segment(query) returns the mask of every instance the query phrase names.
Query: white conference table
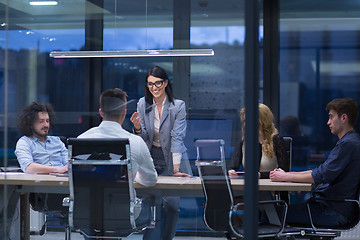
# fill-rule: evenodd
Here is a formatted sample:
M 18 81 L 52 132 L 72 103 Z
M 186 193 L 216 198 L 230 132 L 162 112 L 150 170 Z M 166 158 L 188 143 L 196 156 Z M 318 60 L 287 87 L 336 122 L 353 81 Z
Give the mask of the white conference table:
M 18 191 L 22 193 L 20 198 L 21 240 L 30 240 L 30 226 L 28 194 L 32 192 L 43 193 L 69 193 L 69 184 L 68 177 L 61 177 L 53 175 L 17 173 L 9 172 L 7 173 L 0 173 L 0 184 L 2 185 L 17 186 Z M 160 196 L 183 196 L 204 197 L 200 177 L 191 177 L 193 178 L 183 177 L 160 176 L 155 186 L 151 187 L 145 187 L 137 183 L 134 184 L 138 195 L 145 194 L 150 194 Z M 305 183 L 277 182 L 272 182 L 268 179 L 259 179 L 259 191 L 265 192 L 276 191 L 311 191 L 311 184 Z M 244 179 L 231 179 L 232 188 L 234 192 L 240 192 L 244 190 L 245 183 Z
M 37 174 L 13 173 L 0 173 L 0 184 L 16 185 L 19 186 L 19 190 L 23 192 L 35 192 L 58 193 L 69 193 L 69 184 L 68 177 L 60 177 L 53 175 Z M 156 190 L 167 194 L 179 196 L 203 196 L 200 177 L 194 177 L 190 178 L 186 177 L 160 176 L 159 177 L 156 185 L 152 187 L 145 187 L 137 183 L 134 184 L 138 194 L 145 192 L 149 192 L 154 193 Z M 259 179 L 259 191 L 311 191 L 311 184 L 305 183 L 279 182 L 271 182 L 270 179 Z M 245 183 L 244 179 L 231 179 L 231 183 L 233 191 L 239 191 L 244 190 Z

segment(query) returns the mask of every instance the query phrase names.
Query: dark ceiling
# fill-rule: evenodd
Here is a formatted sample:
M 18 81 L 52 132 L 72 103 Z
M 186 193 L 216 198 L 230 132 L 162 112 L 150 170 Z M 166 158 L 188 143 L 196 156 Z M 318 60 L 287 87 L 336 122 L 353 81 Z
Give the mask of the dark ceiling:
M 103 13 L 105 27 L 113 28 L 144 27 L 171 27 L 173 22 L 173 2 L 168 0 L 102 0 L 91 0 L 87 1 L 83 0 L 58 0 L 58 5 L 54 6 L 33 6 L 29 5 L 29 0 L 0 0 L 0 15 L 1 23 L 9 23 L 9 29 L 28 29 L 32 30 L 41 29 L 62 29 L 66 28 L 75 29 L 84 28 L 85 17 L 85 13 L 91 14 L 92 18 L 96 18 Z M 345 0 L 341 1 L 335 0 L 280 0 L 280 15 L 281 21 L 286 24 L 288 21 L 292 24 L 304 25 L 309 27 L 309 19 L 314 26 L 314 21 L 319 21 L 320 25 L 325 20 L 328 24 L 333 22 L 338 24 L 342 22 L 347 25 L 350 23 L 356 27 L 359 23 L 360 9 L 360 1 L 350 0 Z M 191 0 L 191 26 L 240 26 L 244 25 L 244 0 Z M 6 21 L 6 6 L 7 2 L 9 9 L 9 19 Z

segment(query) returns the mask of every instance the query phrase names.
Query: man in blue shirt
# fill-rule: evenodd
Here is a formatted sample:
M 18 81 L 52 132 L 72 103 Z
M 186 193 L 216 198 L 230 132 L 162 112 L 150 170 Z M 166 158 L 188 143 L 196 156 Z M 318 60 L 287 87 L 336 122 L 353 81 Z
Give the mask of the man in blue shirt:
M 316 187 L 315 194 L 325 198 L 336 199 L 358 199 L 360 180 L 360 136 L 353 130 L 358 116 L 358 105 L 354 99 L 348 98 L 341 99 L 335 99 L 327 104 L 326 108 L 329 112 L 329 118 L 327 124 L 333 134 L 337 135 L 339 139 L 336 145 L 330 153 L 325 162 L 320 165 L 315 169 L 301 172 L 285 172 L 281 169 L 276 169 L 269 174 L 272 181 L 283 181 L 313 183 Z M 334 227 L 344 225 L 350 221 L 353 214 L 353 210 L 350 206 L 343 203 L 329 202 L 322 201 L 310 205 L 314 225 L 329 226 Z M 310 220 L 307 208 L 305 203 L 290 205 L 287 218 L 287 223 L 294 224 L 306 225 L 310 224 Z
M 30 173 L 52 173 L 54 172 L 63 173 L 68 171 L 67 158 L 68 160 L 68 152 L 64 144 L 59 137 L 52 136 L 48 136 L 49 131 L 54 121 L 54 115 L 53 107 L 49 104 L 41 104 L 34 102 L 33 103 L 25 107 L 20 114 L 18 120 L 18 127 L 20 132 L 24 135 L 17 141 L 15 153 L 18 161 L 23 172 Z M 19 197 L 19 193 L 16 189 L 16 186 L 8 186 L 8 197 L 5 202 L 7 204 L 8 224 L 4 234 L 2 219 L 3 220 L 4 203 L 2 196 L 0 199 L 0 236 L 10 236 L 10 229 L 12 226 L 12 220 Z M 36 200 L 32 196 L 30 201 L 33 205 Z M 4 194 L 2 188 L 0 191 L 0 197 Z M 60 195 L 59 199 L 63 199 L 63 195 Z
M 20 132 L 24 135 L 17 141 L 15 152 L 18 161 L 23 172 L 30 173 L 63 173 L 68 171 L 68 152 L 64 144 L 59 137 L 53 136 L 48 136 L 51 126 L 54 122 L 54 117 L 55 115 L 51 104 L 40 104 L 34 101 L 33 103 L 25 107 L 20 114 L 18 121 L 18 127 Z

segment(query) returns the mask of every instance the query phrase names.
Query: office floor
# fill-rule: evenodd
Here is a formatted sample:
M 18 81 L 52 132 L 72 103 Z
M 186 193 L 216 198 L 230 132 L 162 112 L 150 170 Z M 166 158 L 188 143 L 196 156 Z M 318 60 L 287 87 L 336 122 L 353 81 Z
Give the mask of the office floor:
M 37 235 L 32 235 L 30 236 L 30 240 L 64 240 L 65 236 L 63 232 L 46 232 L 43 236 Z M 200 236 L 202 237 L 190 236 L 177 236 L 173 239 L 176 240 L 224 240 L 227 238 L 223 237 L 206 237 Z M 357 233 L 357 229 L 352 230 L 354 231 L 344 232 L 341 237 L 335 238 L 335 240 L 358 240 L 359 238 L 359 234 Z M 122 238 L 125 240 L 142 240 L 142 235 L 140 234 L 134 234 L 126 238 Z M 83 236 L 78 233 L 72 233 L 71 238 L 71 240 L 84 240 Z
M 32 235 L 30 236 L 30 240 L 64 240 L 65 236 L 63 232 L 46 232 L 43 236 L 37 235 Z M 222 240 L 227 238 L 223 237 L 225 238 L 219 237 L 204 237 L 184 236 L 177 236 L 173 239 L 176 240 Z M 125 240 L 141 240 L 143 235 L 139 234 L 134 234 L 126 238 L 123 239 Z M 71 238 L 71 240 L 83 240 L 84 238 L 80 234 L 76 233 L 72 233 Z

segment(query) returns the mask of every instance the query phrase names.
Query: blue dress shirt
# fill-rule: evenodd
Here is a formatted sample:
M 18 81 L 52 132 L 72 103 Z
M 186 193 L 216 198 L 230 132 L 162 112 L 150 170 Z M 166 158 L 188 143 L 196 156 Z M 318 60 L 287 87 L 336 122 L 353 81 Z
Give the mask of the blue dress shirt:
M 358 190 L 360 185 L 360 136 L 354 131 L 349 131 L 338 141 L 336 145 L 330 153 L 326 161 L 312 171 L 312 176 L 317 187 L 315 191 L 317 193 L 321 196 L 334 199 L 357 199 Z M 338 212 L 347 217 L 351 217 L 352 213 L 352 209 L 342 204 L 337 204 L 333 203 L 330 207 L 334 209 Z
M 64 166 L 68 164 L 68 151 L 63 143 L 58 136 L 47 136 L 45 143 L 42 142 L 37 138 L 33 136 L 28 137 L 23 135 L 18 141 L 16 145 L 15 154 L 22 170 L 24 172 L 28 165 L 32 163 L 36 163 L 49 166 Z

